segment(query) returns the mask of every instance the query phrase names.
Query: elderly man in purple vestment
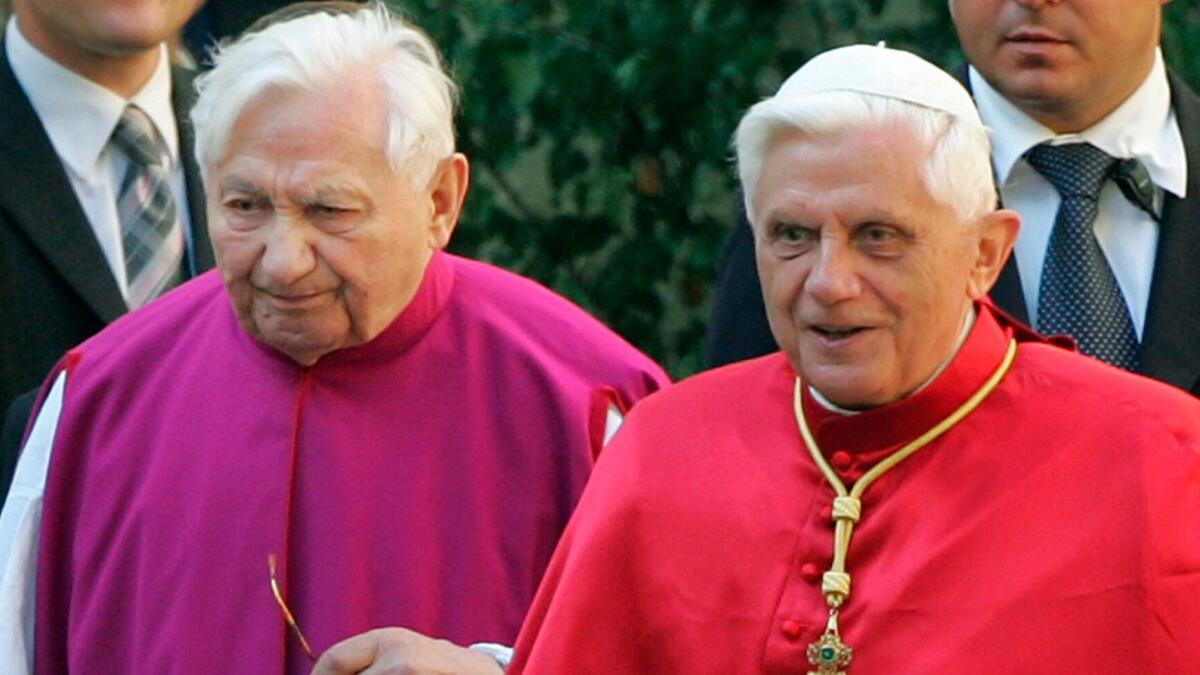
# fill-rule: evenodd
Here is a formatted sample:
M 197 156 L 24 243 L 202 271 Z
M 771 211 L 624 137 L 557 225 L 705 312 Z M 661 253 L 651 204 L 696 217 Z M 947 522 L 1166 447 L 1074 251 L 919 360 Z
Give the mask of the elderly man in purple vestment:
M 218 268 L 114 324 L 67 354 L 49 378 L 0 523 L 0 673 L 306 673 L 330 646 L 350 640 L 317 668 L 322 672 L 501 672 L 489 652 L 453 646 L 512 641 L 593 461 L 623 409 L 665 384 L 666 376 L 653 362 L 573 305 L 527 279 L 442 252 L 455 226 L 468 184 L 468 161 L 453 149 L 453 86 L 427 36 L 378 5 L 317 12 L 275 23 L 217 51 L 214 69 L 201 79 L 193 117 Z M 394 661 L 372 664 L 378 651 Z

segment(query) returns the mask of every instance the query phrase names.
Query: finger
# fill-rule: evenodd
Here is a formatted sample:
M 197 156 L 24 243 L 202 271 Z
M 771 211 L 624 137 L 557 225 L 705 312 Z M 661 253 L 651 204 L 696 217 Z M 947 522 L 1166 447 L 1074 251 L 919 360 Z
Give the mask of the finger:
M 313 669 L 312 675 L 343 675 L 349 673 L 358 673 L 368 668 L 377 658 L 380 642 L 378 631 L 373 630 L 343 640 L 327 650 L 319 659 Z

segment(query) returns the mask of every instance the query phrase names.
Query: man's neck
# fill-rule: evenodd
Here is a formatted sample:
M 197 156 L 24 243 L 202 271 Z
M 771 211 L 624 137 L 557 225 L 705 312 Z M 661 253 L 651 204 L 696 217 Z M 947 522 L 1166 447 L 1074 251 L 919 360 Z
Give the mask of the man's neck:
M 62 41 L 51 36 L 35 21 L 24 20 L 23 15 L 17 15 L 16 19 L 18 27 L 24 37 L 38 50 L 65 68 L 127 99 L 131 98 L 150 78 L 154 72 L 162 51 L 159 45 L 147 49 L 118 54 L 105 54 L 90 50 L 85 46 Z

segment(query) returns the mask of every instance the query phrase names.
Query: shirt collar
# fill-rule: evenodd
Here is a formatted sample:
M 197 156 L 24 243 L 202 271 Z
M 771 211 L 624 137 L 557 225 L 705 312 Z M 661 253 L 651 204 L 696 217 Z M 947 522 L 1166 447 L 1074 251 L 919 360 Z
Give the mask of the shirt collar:
M 993 130 L 993 163 L 999 184 L 1006 186 L 1013 169 L 1029 149 L 1043 142 L 1065 143 L 1087 141 L 1116 158 L 1135 157 L 1143 162 L 1156 185 L 1180 197 L 1186 197 L 1187 177 L 1187 160 L 1177 120 L 1171 105 L 1171 92 L 1161 51 L 1156 49 L 1152 70 L 1136 91 L 1109 115 L 1093 126 L 1079 133 L 1059 135 L 1027 115 L 1000 94 L 972 67 L 968 71 L 970 85 L 984 123 Z
M 80 177 L 91 177 L 127 103 L 121 96 L 65 68 L 36 49 L 20 32 L 15 16 L 10 18 L 6 30 L 5 49 L 15 76 L 28 97 L 56 152 L 70 171 Z M 155 126 L 164 144 L 172 167 L 178 158 L 179 140 L 171 98 L 170 66 L 166 46 L 162 45 L 156 68 L 150 79 L 130 100 L 145 112 Z

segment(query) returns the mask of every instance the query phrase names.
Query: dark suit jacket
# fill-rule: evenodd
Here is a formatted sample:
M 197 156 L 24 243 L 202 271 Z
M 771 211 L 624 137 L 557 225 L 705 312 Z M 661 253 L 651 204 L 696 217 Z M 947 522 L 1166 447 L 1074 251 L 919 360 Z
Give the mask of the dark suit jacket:
M 5 426 L 0 436 L 0 490 L 6 493 L 34 397 L 30 393 L 8 411 L 13 398 L 38 386 L 63 354 L 125 312 L 127 308 L 64 169 L 40 121 L 14 75 L 0 39 L 0 416 L 5 416 Z M 205 224 L 205 205 L 199 171 L 192 158 L 193 136 L 186 119 L 192 100 L 192 73 L 176 68 L 172 74 L 172 101 L 179 127 L 180 151 L 184 160 L 192 243 L 188 263 L 196 273 L 212 268 L 214 260 Z
M 1200 256 L 1200 99 L 1180 78 L 1170 74 L 1172 97 L 1188 160 L 1187 199 L 1168 198 L 1161 228 L 1139 361 L 1141 373 L 1173 385 L 1200 396 L 1200 275 L 1196 274 Z M 720 261 L 714 309 L 707 336 L 709 364 L 715 366 L 768 353 L 778 348 L 768 328 L 755 265 L 752 233 L 743 213 Z M 1015 259 L 1010 258 L 991 293 L 997 305 L 1022 321 L 1029 322 Z
M 126 305 L 61 163 L 28 99 L 16 79 L 0 43 L 0 410 L 5 409 L 16 395 L 39 385 L 54 363 L 68 350 L 125 312 Z M 213 267 L 213 258 L 205 224 L 204 202 L 198 169 L 191 158 L 192 134 L 185 120 L 192 99 L 191 74 L 177 69 L 173 74 L 173 102 L 179 124 L 181 153 L 184 157 L 194 258 L 189 261 L 198 272 Z

